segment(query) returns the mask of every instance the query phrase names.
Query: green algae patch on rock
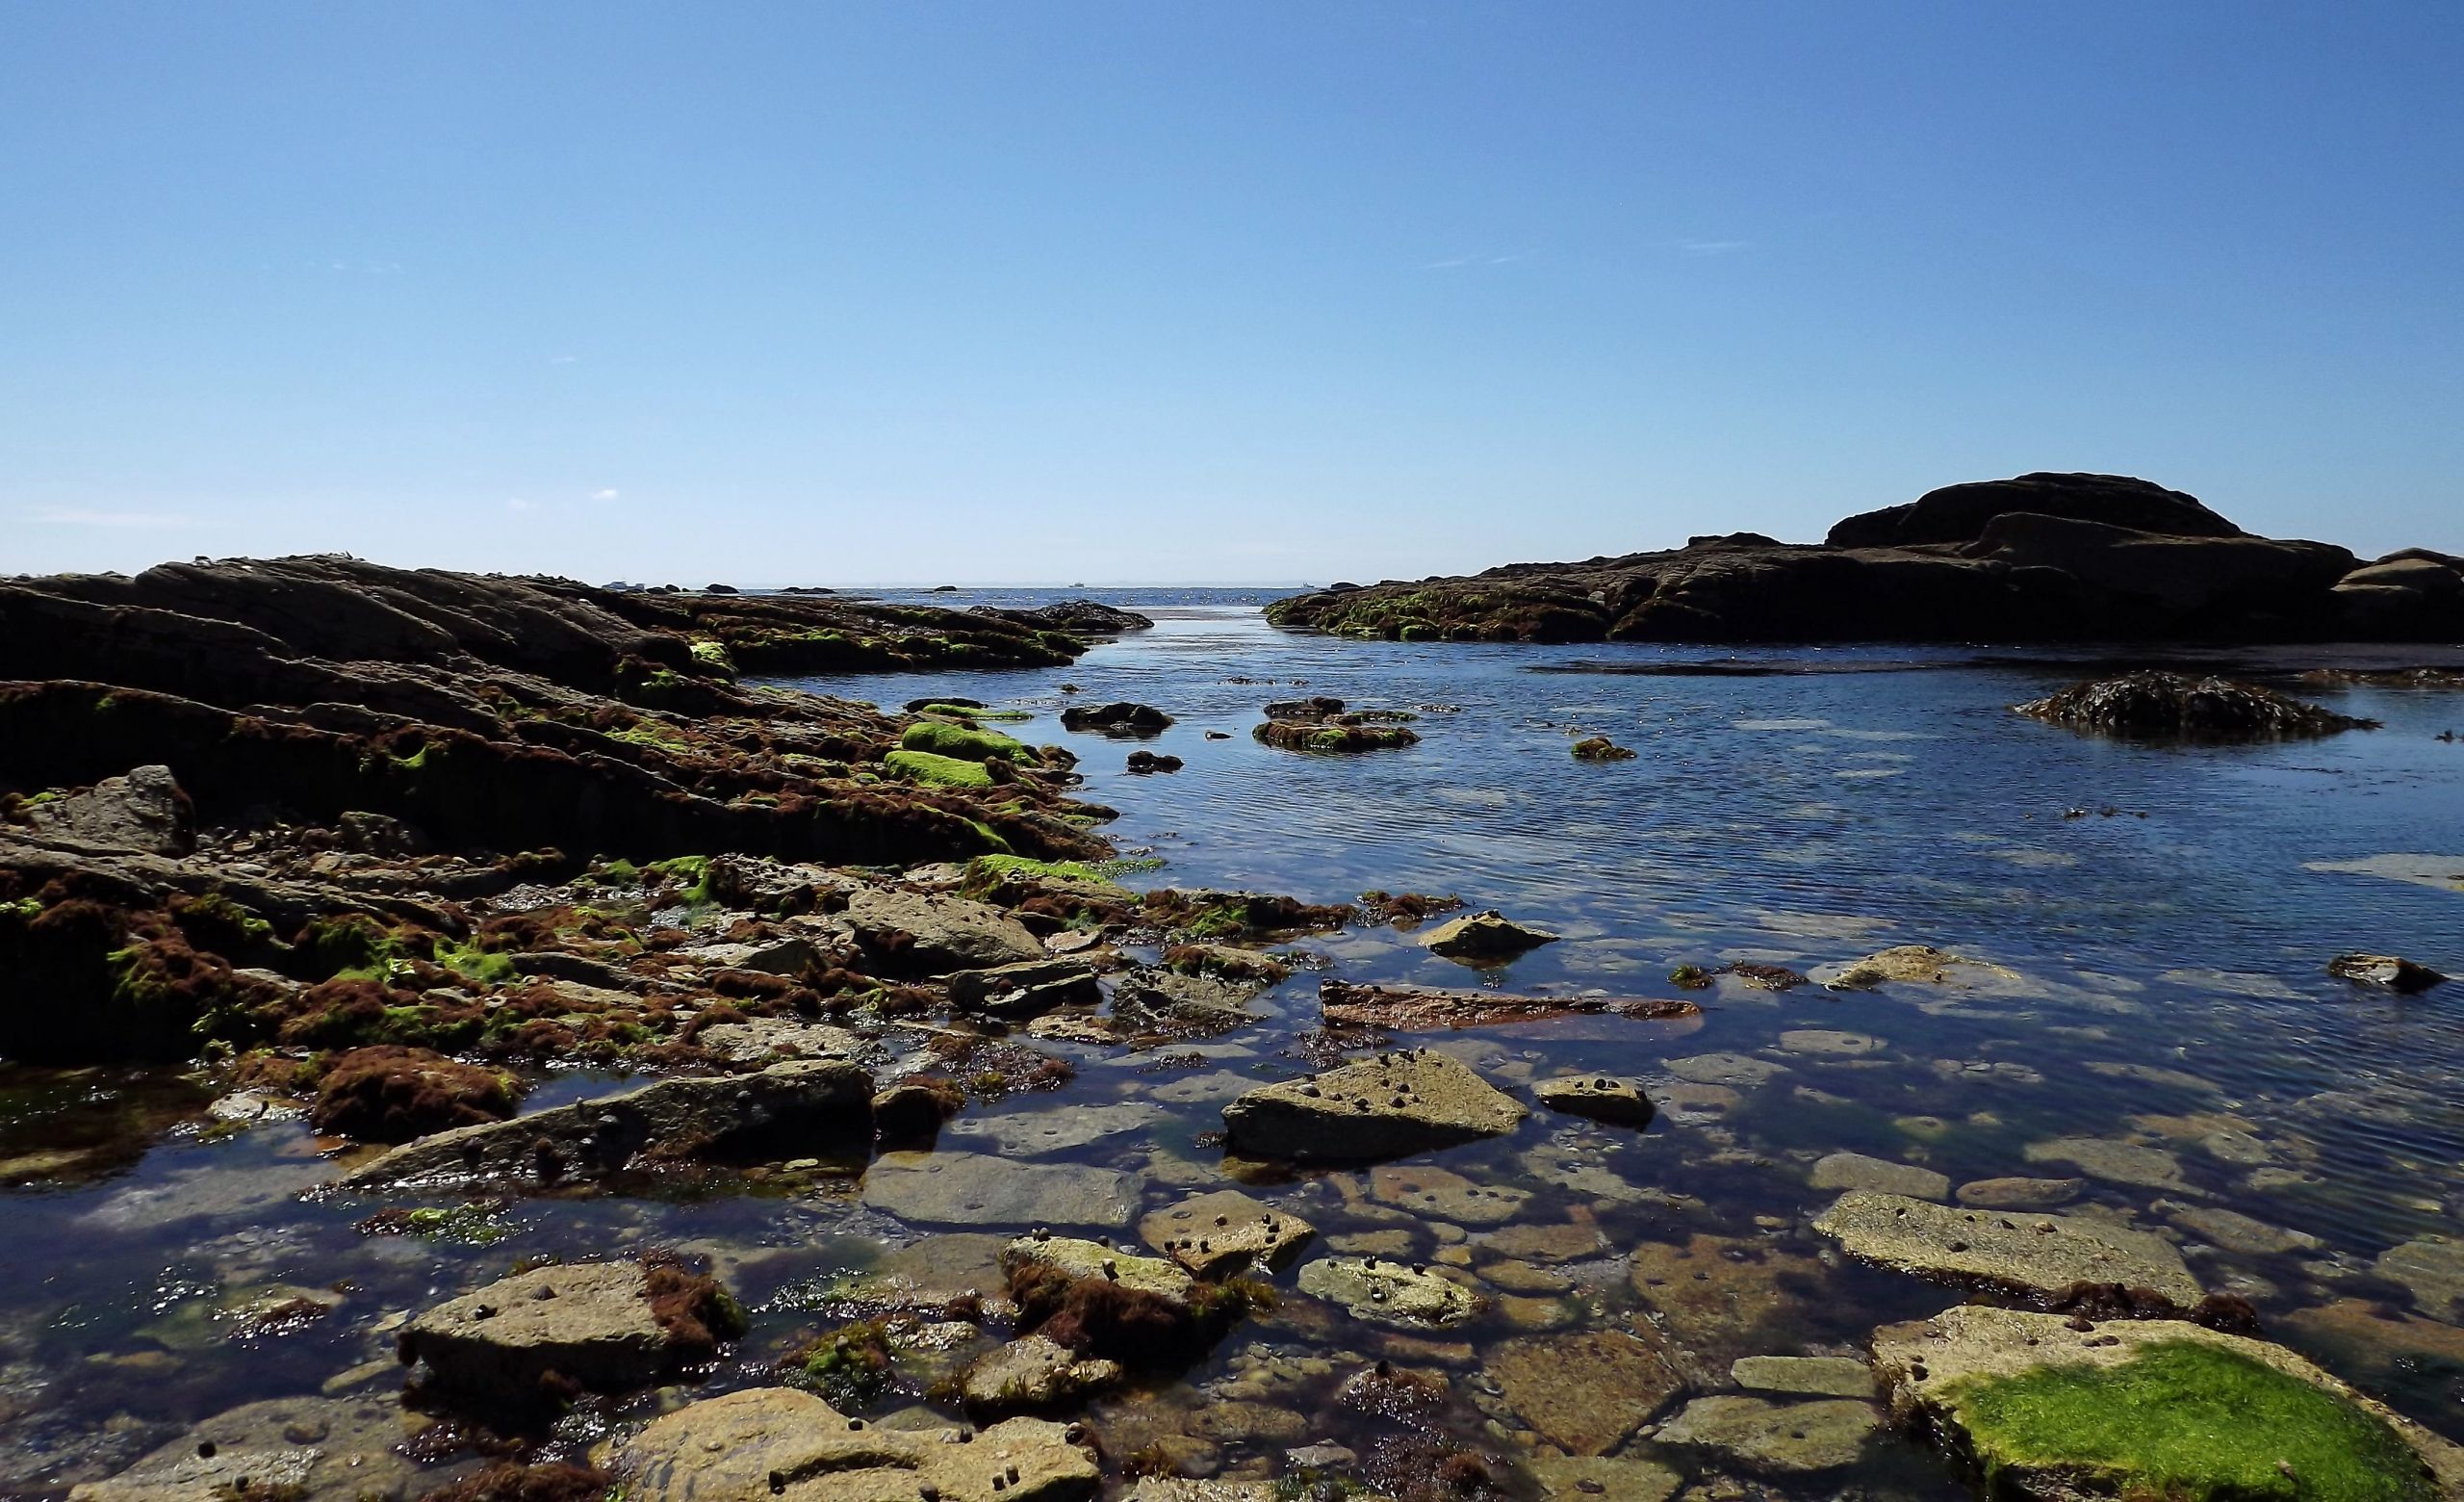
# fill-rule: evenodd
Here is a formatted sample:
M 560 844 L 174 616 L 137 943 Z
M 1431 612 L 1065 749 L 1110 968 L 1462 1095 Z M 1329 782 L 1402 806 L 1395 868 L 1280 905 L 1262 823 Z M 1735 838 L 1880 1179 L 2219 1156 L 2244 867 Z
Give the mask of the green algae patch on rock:
M 994 779 L 980 761 L 963 759 L 924 751 L 901 748 L 886 753 L 883 762 L 889 773 L 903 780 L 932 786 L 988 789 L 994 786 Z
M 911 725 L 901 734 L 900 748 L 979 763 L 997 758 L 1031 764 L 1040 760 L 1026 744 L 1003 734 L 938 720 L 925 720 Z
M 1970 1307 L 1875 1333 L 1877 1370 L 1891 1386 L 1894 1416 L 1932 1429 L 1980 1472 L 1992 1495 L 2160 1497 L 2171 1502 L 2239 1502 L 2261 1498 L 2298 1502 L 2412 1502 L 2449 1495 L 2464 1476 L 2464 1451 L 2394 1415 L 2284 1348 L 2178 1321 L 2112 1321 L 2082 1331 L 2061 1316 Z

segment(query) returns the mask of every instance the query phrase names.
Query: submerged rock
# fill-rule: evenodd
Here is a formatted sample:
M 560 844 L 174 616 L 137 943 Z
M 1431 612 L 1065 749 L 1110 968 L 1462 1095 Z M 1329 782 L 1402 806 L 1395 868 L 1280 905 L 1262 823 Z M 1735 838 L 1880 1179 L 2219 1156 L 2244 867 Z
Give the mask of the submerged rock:
M 1602 1455 L 1611 1450 L 1685 1387 L 1685 1379 L 1656 1331 L 1652 1338 L 1611 1330 L 1507 1342 L 1484 1362 L 1483 1368 L 1498 1384 L 1507 1404 L 1546 1439 L 1575 1455 Z
M 1029 1334 L 984 1355 L 966 1368 L 959 1383 L 961 1396 L 971 1413 L 1001 1414 L 1046 1410 L 1067 1405 L 1121 1382 L 1126 1372 L 1118 1361 L 1082 1356 L 1040 1334 Z
M 2340 955 L 2328 964 L 2329 973 L 2356 984 L 2373 986 L 2403 994 L 2412 994 L 2427 990 L 2444 982 L 2448 977 L 2433 969 L 2400 957 L 2359 953 Z
M 1781 1338 L 1799 1338 L 1807 1308 L 1823 1298 L 1832 1277 L 1819 1261 L 1752 1242 L 1697 1233 L 1681 1246 L 1650 1241 L 1636 1243 L 1630 1254 L 1631 1285 L 1656 1322 L 1696 1355 L 1720 1363 L 1768 1349 Z
M 1320 984 L 1322 1013 L 1329 1023 L 1401 1031 L 1456 1030 L 1580 1015 L 1612 1015 L 1651 1021 L 1682 1021 L 1700 1016 L 1700 1007 L 1685 1000 L 1590 997 L 1516 996 L 1488 991 L 1363 984 L 1328 979 Z
M 1933 1170 L 1852 1152 L 1835 1152 L 1815 1162 L 1809 1178 L 1810 1187 L 1827 1190 L 1869 1190 L 1928 1200 L 1947 1199 L 1951 1188 L 1949 1178 Z
M 1428 931 L 1422 939 L 1423 946 L 1441 956 L 1471 964 L 1493 963 L 1506 960 L 1538 946 L 1557 942 L 1558 936 L 1508 920 L 1498 910 L 1490 909 L 1454 918 Z
M 1528 1114 L 1526 1107 L 1488 1084 L 1468 1067 L 1446 1055 L 1424 1049 L 1382 1054 L 1304 1079 L 1257 1087 L 1223 1107 L 1229 1146 L 1241 1154 L 1270 1158 L 1363 1161 L 1395 1157 L 1508 1132 Z
M 2004 968 L 1928 945 L 1902 945 L 1882 950 L 1853 962 L 1828 983 L 1835 989 L 1862 990 L 1889 983 L 1971 984 L 2016 980 L 2016 974 Z
M 1331 1258 L 1304 1264 L 1296 1279 L 1302 1293 L 1344 1307 L 1354 1318 L 1405 1329 L 1447 1328 L 1466 1323 L 1479 1311 L 1482 1303 L 1473 1291 L 1422 1266 L 1413 1266 L 1378 1256 Z
M 1932 1433 L 2018 1494 L 2066 1497 L 2156 1494 L 2431 1499 L 2464 1489 L 2464 1450 L 2423 1430 L 2279 1346 L 2173 1320 L 2084 1322 L 2048 1314 L 1970 1306 L 1874 1333 L 1876 1372 L 1889 1387 L 1892 1415 L 1904 1425 Z
M 2198 1304 L 2203 1292 L 2171 1244 L 2158 1236 L 2076 1217 L 1954 1208 L 1898 1195 L 1851 1190 L 1812 1223 L 1815 1230 L 1837 1240 L 1846 1252 L 1863 1260 L 1930 1278 L 1979 1283 L 2024 1293 L 2055 1296 L 2081 1282 L 2146 1290 L 2184 1309 Z
M 1576 741 L 1570 749 L 1575 760 L 1598 763 L 1605 763 L 1636 759 L 1637 752 L 1617 744 L 1604 736 L 1596 736 Z
M 1852 1358 L 1825 1357 L 1758 1356 L 1739 1359 L 1731 1366 L 1731 1378 L 1742 1388 L 1784 1395 L 1870 1398 L 1876 1386 L 1874 1373 L 1865 1361 Z
M 1661 1425 L 1655 1436 L 1656 1443 L 1709 1451 L 1749 1471 L 1784 1475 L 1811 1473 L 1852 1465 L 1863 1457 L 1866 1442 L 1880 1432 L 1880 1413 L 1870 1402 L 1836 1399 L 1780 1404 L 1750 1396 L 1717 1395 L 1693 1399 L 1676 1417 Z
M 2050 1178 L 2008 1177 L 1968 1181 L 1958 1188 L 1956 1197 L 1961 1204 L 1983 1208 L 2013 1210 L 2046 1209 L 2072 1203 L 2086 1187 L 2084 1178 Z
M 1116 1228 L 1128 1226 L 1138 1211 L 1138 1179 L 1125 1172 L 1070 1164 L 1026 1164 L 972 1152 L 892 1152 L 884 1154 L 866 1171 L 861 1191 L 862 1204 L 907 1221 L 924 1224 L 981 1226 L 1030 1226 L 1038 1224 Z
M 1656 1110 L 1639 1080 L 1604 1075 L 1569 1075 L 1538 1082 L 1533 1088 L 1534 1097 L 1552 1109 L 1609 1124 L 1639 1128 L 1649 1126 Z
M 1078 1426 L 1026 1417 L 1014 1418 L 978 1430 L 956 1428 L 887 1429 L 849 1418 L 816 1396 L 784 1387 L 764 1387 L 704 1399 L 658 1418 L 637 1435 L 594 1451 L 594 1459 L 620 1480 L 628 1496 L 675 1502 L 889 1502 L 930 1495 L 946 1502 L 1076 1502 L 1094 1493 L 1099 1475 L 1096 1458 Z
M 868 1071 L 843 1060 L 791 1060 L 750 1075 L 666 1079 L 608 1097 L 549 1108 L 526 1117 L 446 1130 L 396 1149 L 346 1176 L 345 1184 L 365 1189 L 441 1180 L 494 1178 L 548 1185 L 615 1174 L 639 1160 L 727 1160 L 752 1156 L 790 1157 L 823 1147 L 870 1141 L 872 1083 Z
M 2125 737 L 2179 738 L 2205 740 L 2251 740 L 2322 736 L 2355 729 L 2376 728 L 2378 722 L 2343 715 L 2254 685 L 2214 677 L 2193 679 L 2177 673 L 2150 671 L 2079 685 L 2044 699 L 2015 706 L 2016 712 L 2071 728 Z

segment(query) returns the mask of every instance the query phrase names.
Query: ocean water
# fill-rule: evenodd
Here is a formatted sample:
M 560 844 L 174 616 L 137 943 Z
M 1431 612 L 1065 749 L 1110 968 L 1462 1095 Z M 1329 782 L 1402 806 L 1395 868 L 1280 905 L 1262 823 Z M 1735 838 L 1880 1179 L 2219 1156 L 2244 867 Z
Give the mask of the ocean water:
M 1069 748 L 1122 853 L 1162 861 L 1128 885 L 1260 890 L 1335 903 L 1371 889 L 1450 893 L 1560 936 L 1501 971 L 1474 971 L 1427 953 L 1413 932 L 1372 923 L 1290 944 L 1306 967 L 1259 1000 L 1255 1027 L 1142 1053 L 1040 1043 L 1077 1066 L 1065 1089 L 1006 1100 L 991 1118 L 1130 1101 L 1157 1109 L 1155 1125 L 1049 1156 L 1141 1174 L 1149 1208 L 1228 1180 L 1299 1212 L 1329 1237 L 1402 1230 L 1412 1258 L 1494 1258 L 1441 1217 L 1384 1201 L 1372 1175 L 1228 1169 L 1211 1139 L 1226 1091 L 1300 1073 L 1322 978 L 1699 999 L 1698 1022 L 1588 1017 L 1402 1041 L 1446 1047 L 1509 1086 L 1573 1069 L 1699 1087 L 1645 1132 L 1604 1128 L 1537 1110 L 1514 1135 L 1412 1160 L 1528 1195 L 1511 1224 L 1596 1227 L 1599 1246 L 1444 1340 L 1451 1433 L 1511 1458 L 1513 1419 L 1486 1367 L 1514 1341 L 1659 1317 L 1694 1344 L 1714 1378 L 1733 1355 L 1852 1351 L 1878 1323 L 1936 1313 L 1961 1293 L 1845 1262 L 1806 1223 L 1835 1197 L 1808 1182 L 1814 1162 L 1846 1150 L 1966 1179 L 2080 1176 L 2079 1212 L 2123 1218 L 2177 1238 L 2203 1284 L 2247 1296 L 2270 1330 L 2429 1425 L 2464 1438 L 2457 1368 L 2325 1339 L 2318 1308 L 2449 1317 L 2378 1264 L 2389 1249 L 2450 1233 L 2464 1194 L 2464 983 L 2400 998 L 2328 976 L 2333 955 L 2376 950 L 2464 972 L 2464 889 L 2374 873 L 2374 856 L 2449 855 L 2464 878 L 2464 697 L 2366 688 L 2304 691 L 2385 727 L 2320 741 L 2248 747 L 2135 745 L 2077 736 L 2009 712 L 2097 668 L 2084 653 L 1392 644 L 1275 633 L 1249 591 L 1099 592 L 1158 621 L 1064 669 L 798 681 L 800 687 L 885 704 L 957 694 L 1034 714 L 1011 734 Z M 299 1126 L 158 1130 L 196 1103 L 160 1075 L 0 1076 L 0 1156 L 116 1126 L 132 1146 L 115 1177 L 0 1198 L 0 1493 L 47 1495 L 240 1400 L 305 1391 L 387 1357 L 390 1319 L 503 1274 L 515 1260 L 659 1244 L 705 1253 L 757 1312 L 756 1332 L 703 1387 L 755 1384 L 784 1343 L 830 1321 L 814 1291 L 933 1231 L 863 1207 L 855 1186 L 526 1200 L 492 1212 L 505 1239 L 479 1248 L 357 1232 L 373 1204 L 321 1192 L 332 1172 Z M 1209 1429 L 1224 1465 L 1284 1470 L 1289 1447 L 1322 1437 L 1369 1450 L 1376 1425 L 1331 1403 L 1332 1386 L 1382 1350 L 1378 1333 L 1290 1292 L 1282 1308 L 1234 1332 L 1208 1359 L 1093 1408 L 1123 1449 L 1238 1399 L 1298 1415 L 1300 1441 L 1270 1425 Z M 1310 693 L 1417 714 L 1418 746 L 1344 758 L 1271 750 L 1249 738 L 1265 702 Z M 1782 1496 L 1959 1497 L 1961 1484 L 1904 1441 L 1879 1437 L 1850 1470 L 1768 1484 Z M 1959 983 L 1839 991 L 1817 983 L 1865 953 L 1929 944 L 1977 962 Z M 1177 722 L 1151 741 L 1064 733 L 1062 707 L 1117 698 L 1157 705 Z M 290 1286 L 324 1290 L 337 1311 L 292 1332 L 247 1336 L 226 1308 Z M 1818 982 L 1777 993 L 1729 978 L 1680 993 L 1673 968 L 1784 965 Z M 1666 1310 L 1668 1268 L 1734 1294 L 1718 1319 Z M 2217 1244 L 2212 1211 L 2233 1211 L 2288 1233 L 2257 1253 Z M 578 1413 L 546 1447 L 568 1455 L 647 1407 Z M 1631 762 L 1582 764 L 1567 747 L 1600 733 L 1637 752 Z M 2353 653 L 2199 660 L 2267 673 Z M 946 604 L 1046 604 L 1054 592 L 915 597 Z M 1126 773 L 1138 747 L 1184 758 L 1175 774 Z M 534 1107 L 607 1084 L 575 1075 L 534 1093 Z M 386 1392 L 401 1379 L 375 1366 L 351 1390 Z M 1670 1447 L 1661 1458 L 1694 1472 L 1719 1464 Z

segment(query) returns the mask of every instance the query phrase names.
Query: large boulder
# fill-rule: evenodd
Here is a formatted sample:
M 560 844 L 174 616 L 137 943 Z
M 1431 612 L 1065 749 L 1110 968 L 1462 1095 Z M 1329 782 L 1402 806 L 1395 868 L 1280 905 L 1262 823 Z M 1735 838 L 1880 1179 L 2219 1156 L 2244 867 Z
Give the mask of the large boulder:
M 2015 570 L 2056 570 L 2112 601 L 2135 606 L 2146 620 L 2224 625 L 2244 617 L 2281 617 L 2292 605 L 2315 614 L 2326 605 L 2326 593 L 2353 569 L 2356 559 L 2344 548 L 2316 542 L 2236 536 L 2183 537 L 2081 520 L 2029 514 L 1998 516 L 1962 553 Z
M 397 1340 L 402 1361 L 425 1363 L 433 1385 L 459 1397 L 526 1406 L 555 1400 L 573 1388 L 614 1393 L 640 1386 L 682 1364 L 709 1358 L 721 1338 L 741 1333 L 741 1314 L 712 1282 L 665 1263 L 607 1262 L 553 1265 L 511 1276 L 424 1311 L 401 1329 Z
M 817 1397 L 786 1387 L 745 1389 L 691 1404 L 655 1420 L 636 1436 L 595 1451 L 593 1458 L 621 1480 L 626 1496 L 654 1502 L 911 1502 L 921 1495 L 950 1502 L 1076 1502 L 1094 1493 L 1100 1474 L 1095 1455 L 1076 1426 L 1021 1416 L 977 1430 L 958 1428 L 886 1429 L 849 1418 Z
M 1874 1333 L 1875 1371 L 1889 1390 L 1892 1414 L 1906 1428 L 1938 1436 L 1959 1458 L 1993 1476 L 1999 1494 L 2035 1498 L 2157 1496 L 2375 1498 L 2402 1502 L 2464 1494 L 2464 1450 L 2419 1428 L 2282 1347 L 2174 1320 L 2087 1322 L 2029 1311 L 1969 1307 Z
M 1256 1087 L 1223 1107 L 1229 1148 L 1242 1154 L 1268 1158 L 1365 1161 L 1397 1157 L 1511 1131 L 1527 1114 L 1527 1108 L 1493 1087 L 1466 1065 L 1445 1054 L 1418 1049 L 1385 1053 L 1302 1079 Z
M 2080 1217 L 1952 1207 L 1901 1195 L 1861 1190 L 1848 1192 L 1813 1222 L 1813 1229 L 1835 1239 L 1848 1254 L 1870 1262 L 1933 1279 L 2036 1295 L 2060 1295 L 2079 1283 L 2115 1284 L 2150 1293 L 2185 1310 L 2200 1303 L 2203 1292 L 2173 1245 L 2159 1236 Z
M 167 856 L 186 856 L 195 849 L 192 808 L 167 766 L 149 764 L 99 782 L 93 787 L 25 806 L 21 816 L 28 833 L 38 840 L 80 848 L 137 852 Z
M 346 1175 L 346 1185 L 368 1188 L 478 1178 L 549 1185 L 612 1175 L 640 1160 L 804 1156 L 828 1146 L 871 1140 L 872 1078 L 862 1067 L 840 1059 L 799 1059 L 747 1075 L 668 1079 L 607 1097 L 553 1107 L 518 1119 L 453 1128 L 399 1147 Z
M 2196 679 L 2167 671 L 2143 671 L 2078 685 L 2043 699 L 2015 706 L 2017 713 L 2078 730 L 2123 737 L 2209 740 L 2258 740 L 2324 736 L 2353 729 L 2374 728 L 2378 722 L 2347 716 L 2258 686 L 2212 676 Z
M 1010 914 L 991 905 L 958 896 L 884 888 L 863 888 L 850 893 L 845 919 L 879 967 L 906 974 L 935 974 L 1042 960 L 1045 953 L 1040 942 Z
M 1979 537 L 1993 520 L 2011 513 L 2024 513 L 2183 536 L 2232 537 L 2243 535 L 2241 530 L 2192 496 L 2130 477 L 2094 474 L 2039 472 L 2000 480 L 1961 483 L 1931 490 L 1914 502 L 1851 516 L 1833 526 L 1826 542 L 1835 548 L 1873 548 L 1969 542 Z

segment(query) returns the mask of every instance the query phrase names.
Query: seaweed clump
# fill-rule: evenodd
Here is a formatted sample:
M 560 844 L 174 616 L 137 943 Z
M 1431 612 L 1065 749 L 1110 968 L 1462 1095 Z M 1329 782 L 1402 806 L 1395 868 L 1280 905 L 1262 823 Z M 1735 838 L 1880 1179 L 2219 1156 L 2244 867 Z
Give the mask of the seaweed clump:
M 2258 740 L 2318 737 L 2349 730 L 2377 728 L 2380 722 L 2344 715 L 2255 685 L 2212 676 L 2196 679 L 2170 672 L 2148 671 L 2077 685 L 2044 699 L 2015 706 L 2017 713 L 2074 729 L 2121 737 L 2215 740 Z
M 500 1072 L 453 1060 L 424 1049 L 381 1045 L 345 1053 L 324 1070 L 311 1112 L 312 1123 L 323 1132 L 396 1144 L 449 1128 L 507 1119 L 514 1114 L 517 1099 L 514 1079 Z

